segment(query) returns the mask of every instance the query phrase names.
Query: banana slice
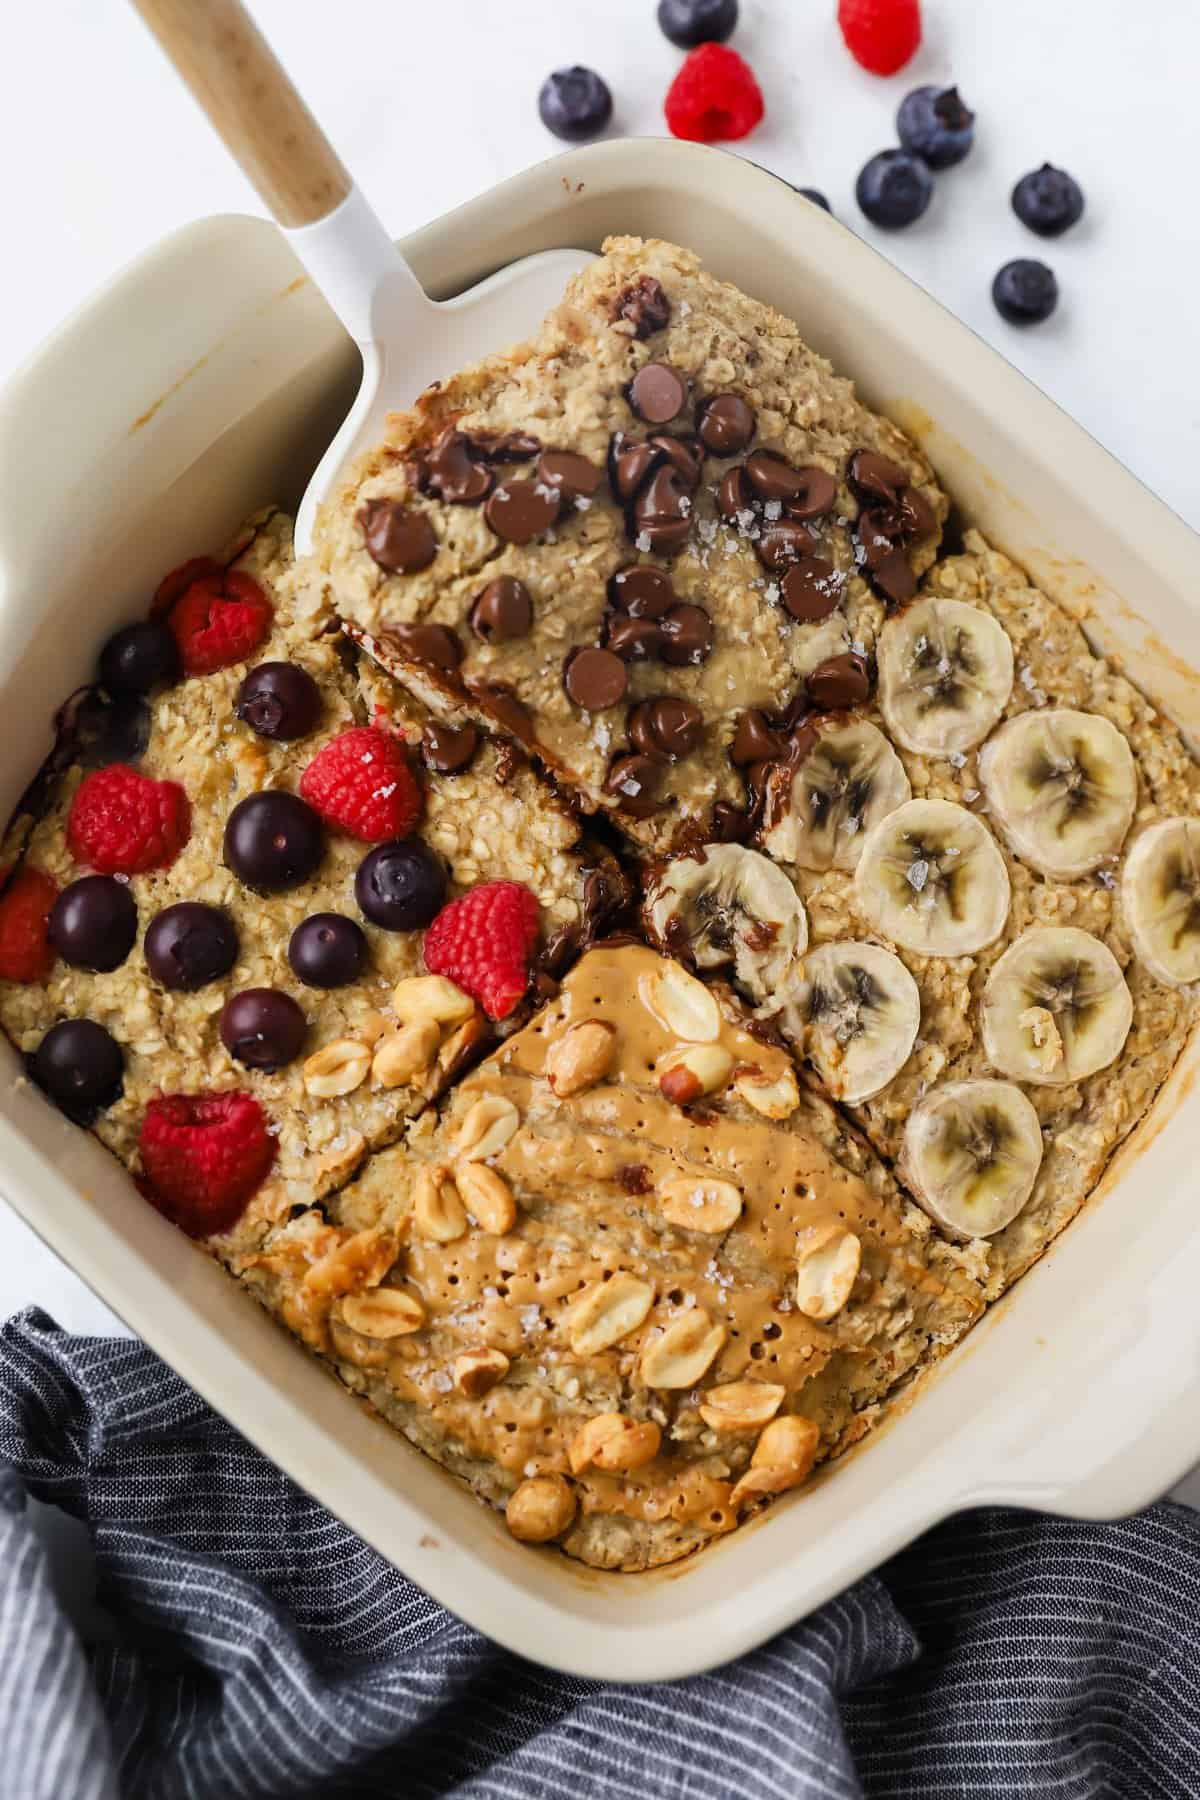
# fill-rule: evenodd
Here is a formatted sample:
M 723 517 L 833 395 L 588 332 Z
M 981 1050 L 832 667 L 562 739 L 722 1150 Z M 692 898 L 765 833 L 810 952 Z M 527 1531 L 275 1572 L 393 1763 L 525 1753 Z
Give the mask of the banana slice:
M 1157 979 L 1170 986 L 1184 986 L 1200 980 L 1200 820 L 1178 816 L 1150 827 L 1137 838 L 1126 861 L 1122 887 L 1122 901 L 1125 918 L 1137 956 Z
M 823 733 L 795 771 L 786 810 L 762 837 L 763 848 L 773 857 L 813 871 L 855 868 L 866 830 L 911 797 L 911 788 L 902 763 L 887 739 L 873 724 L 863 721 Z
M 1040 1121 L 1032 1104 L 1019 1088 L 1007 1082 L 984 1079 L 942 1085 L 936 1089 L 910 1114 L 898 1170 L 921 1204 L 948 1233 L 961 1238 L 988 1237 L 1010 1223 L 1027 1203 L 1042 1161 L 1043 1143 Z
M 1111 951 L 1095 936 L 1078 928 L 1040 927 L 1025 931 L 996 962 L 985 987 L 981 1005 L 982 1037 L 988 1060 L 999 1072 L 1014 1079 L 1042 1085 L 1066 1085 L 1082 1080 L 1110 1064 L 1119 1055 L 1130 1029 L 1134 1004 L 1122 971 Z
M 941 799 L 913 799 L 896 809 L 868 832 L 854 879 L 859 910 L 881 934 L 901 946 L 924 955 L 953 957 L 973 953 L 996 939 L 1003 927 L 1009 911 L 1010 885 L 1003 857 L 984 825 L 966 809 Z
M 1022 714 L 1006 723 L 982 749 L 978 761 L 980 781 L 993 814 L 1016 852 L 1041 872 L 1052 877 L 1070 878 L 1088 873 L 1119 851 L 1133 818 L 1138 793 L 1134 760 L 1126 739 L 1104 716 L 1079 711 L 1059 709 Z
M 989 611 L 954 599 L 929 599 L 918 602 L 884 624 L 878 643 L 878 695 L 883 717 L 893 738 L 904 747 L 920 754 L 947 755 L 962 752 L 981 742 L 1001 717 L 1013 685 L 1013 651 L 1007 632 Z
M 891 1081 L 909 1057 L 919 1028 L 921 1009 L 919 990 L 911 974 L 899 959 L 883 947 L 865 942 L 836 942 L 819 947 L 805 958 L 805 979 L 800 998 L 803 1048 L 814 1064 L 828 1092 L 839 1101 L 853 1105 L 875 1096 Z
M 732 963 L 736 985 L 755 1001 L 762 1001 L 791 987 L 800 975 L 799 960 L 809 941 L 806 911 L 787 876 L 764 855 L 740 845 L 713 843 L 671 861 L 649 885 L 644 914 L 650 936 L 672 955 L 687 949 L 698 968 L 711 969 Z

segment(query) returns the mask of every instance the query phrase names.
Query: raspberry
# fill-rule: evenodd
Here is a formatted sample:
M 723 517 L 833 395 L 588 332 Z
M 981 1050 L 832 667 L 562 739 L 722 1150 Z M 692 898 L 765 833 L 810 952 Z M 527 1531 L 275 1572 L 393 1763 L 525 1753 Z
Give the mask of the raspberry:
M 235 1091 L 217 1094 L 165 1095 L 150 1101 L 142 1122 L 139 1147 L 144 1174 L 143 1192 L 155 1207 L 191 1236 L 198 1237 L 230 1228 L 272 1164 L 276 1147 L 260 1104 L 248 1093 Z
M 739 54 L 721 43 L 706 42 L 690 53 L 680 67 L 668 91 L 663 109 L 672 134 L 679 138 L 705 142 L 744 138 L 761 120 L 765 111 L 762 95 L 752 70 Z
M 57 884 L 44 872 L 27 865 L 19 869 L 0 895 L 0 980 L 23 983 L 35 983 L 46 980 L 54 961 L 54 952 L 48 941 L 48 917 L 58 894 Z M 6 881 L 8 873 L 0 870 L 0 885 Z
M 307 767 L 300 782 L 300 794 L 329 825 L 363 841 L 373 843 L 409 835 L 421 814 L 423 796 L 400 739 L 375 726 L 360 726 L 344 730 L 321 749 Z
M 523 997 L 528 981 L 529 956 L 539 933 L 539 907 L 535 895 L 521 883 L 498 881 L 476 887 L 444 907 L 427 930 L 424 946 L 424 961 L 429 972 L 445 975 L 479 1000 L 491 1019 L 505 1018 Z
M 921 42 L 921 20 L 919 0 L 838 0 L 838 21 L 846 46 L 859 65 L 877 75 L 886 76 L 896 73 L 912 58 Z
M 199 579 L 212 576 L 223 577 L 224 567 L 212 557 L 203 556 L 190 559 L 164 576 L 155 592 L 150 609 L 150 618 L 159 618 L 169 611 L 192 583 Z
M 261 588 L 250 576 L 238 570 L 219 571 L 194 579 L 171 605 L 167 621 L 177 643 L 184 670 L 188 675 L 204 675 L 248 659 L 267 636 L 272 621 L 272 608 Z
M 190 805 L 182 787 L 171 781 L 153 781 L 125 763 L 114 763 L 87 776 L 76 793 L 66 825 L 67 844 L 76 861 L 102 874 L 134 874 L 169 866 L 187 842 L 190 834 Z

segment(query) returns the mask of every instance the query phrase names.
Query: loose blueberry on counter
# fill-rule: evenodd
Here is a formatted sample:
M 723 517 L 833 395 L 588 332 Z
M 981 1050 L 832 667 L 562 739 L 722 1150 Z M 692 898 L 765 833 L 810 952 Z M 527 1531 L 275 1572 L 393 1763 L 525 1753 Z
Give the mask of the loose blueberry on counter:
M 247 1067 L 266 1072 L 278 1070 L 295 1060 L 303 1047 L 308 1027 L 304 1013 L 295 1000 L 280 991 L 269 988 L 254 988 L 240 992 L 228 1001 L 221 1014 L 220 1033 L 222 1042 L 232 1058 Z
M 992 296 L 998 311 L 1009 322 L 1016 325 L 1025 325 L 1044 321 L 1054 312 L 1058 299 L 1058 288 L 1055 276 L 1048 266 L 1034 259 L 1016 259 L 1003 266 L 994 278 Z
M 904 149 L 890 149 L 878 153 L 865 164 L 858 177 L 855 190 L 858 205 L 868 220 L 882 229 L 900 229 L 912 224 L 925 212 L 933 193 L 933 179 L 924 161 Z
M 827 198 L 821 191 L 807 187 L 796 188 L 796 192 L 816 206 L 824 210 L 832 215 L 832 208 Z
M 101 650 L 98 666 L 99 681 L 112 697 L 143 696 L 159 685 L 172 685 L 180 679 L 181 667 L 178 649 L 174 636 L 165 624 L 155 621 L 140 621 L 115 631 Z
M 323 828 L 316 812 L 303 799 L 285 791 L 272 790 L 251 795 L 239 803 L 229 816 L 224 833 L 224 856 L 226 864 L 247 887 L 266 895 L 289 890 L 310 877 L 321 862 L 325 849 Z
M 238 956 L 238 936 L 232 920 L 221 908 L 197 902 L 181 902 L 164 909 L 152 920 L 145 933 L 144 952 L 149 972 L 164 988 L 191 992 L 225 976 L 233 966 Z
M 739 11 L 738 0 L 660 0 L 657 10 L 657 20 L 665 36 L 679 48 L 690 49 L 704 42 L 725 42 L 738 24 Z
M 49 915 L 48 938 L 58 955 L 71 966 L 98 972 L 111 972 L 124 962 L 135 942 L 138 920 L 137 907 L 127 884 L 106 875 L 91 875 L 72 882 L 60 893 Z
M 374 923 L 388 930 L 403 931 L 425 928 L 442 908 L 446 887 L 446 873 L 439 859 L 419 840 L 391 840 L 372 849 L 359 866 L 355 880 L 356 899 L 364 915 Z
M 322 705 L 320 690 L 311 675 L 296 664 L 285 661 L 269 661 L 261 664 L 248 672 L 240 687 L 235 707 L 238 718 L 259 735 L 270 740 L 288 742 L 304 737 L 314 729 L 321 717 Z
M 365 934 L 356 922 L 340 914 L 327 912 L 309 916 L 295 928 L 288 945 L 288 961 L 298 979 L 309 987 L 326 989 L 348 985 L 359 976 L 367 961 L 368 946 Z
M 66 1115 L 79 1124 L 89 1124 L 98 1111 L 111 1105 L 119 1097 L 123 1083 L 124 1057 L 121 1048 L 103 1027 L 89 1019 L 63 1020 L 46 1033 L 28 1063 L 32 1079 Z
M 902 101 L 897 114 L 897 129 L 901 144 L 905 149 L 922 158 L 931 169 L 940 170 L 957 164 L 965 158 L 973 144 L 975 115 L 963 102 L 956 87 L 941 89 L 934 84 L 912 90 Z
M 1018 219 L 1039 236 L 1052 237 L 1060 235 L 1080 219 L 1084 210 L 1084 195 L 1077 182 L 1064 171 L 1046 163 L 1019 180 L 1013 189 L 1011 202 Z
M 542 123 L 553 133 L 566 141 L 582 141 L 594 136 L 606 127 L 612 115 L 612 97 L 607 84 L 592 70 L 577 65 L 555 71 L 545 79 L 539 94 L 538 107 Z

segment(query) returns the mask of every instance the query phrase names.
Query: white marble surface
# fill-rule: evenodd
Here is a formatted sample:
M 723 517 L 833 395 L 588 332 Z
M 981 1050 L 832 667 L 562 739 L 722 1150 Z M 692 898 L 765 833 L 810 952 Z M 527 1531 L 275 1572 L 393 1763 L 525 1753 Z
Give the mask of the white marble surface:
M 883 83 L 852 66 L 834 29 L 834 0 L 745 0 L 736 45 L 755 65 L 768 103 L 767 123 L 739 149 L 796 182 L 824 188 L 837 212 L 1018 364 L 1192 523 L 1200 527 L 1200 217 L 1195 202 L 1195 70 L 1200 64 L 1200 10 L 1192 0 L 1158 0 L 1151 12 L 1114 0 L 925 1 L 926 44 L 907 72 Z M 651 0 L 407 0 L 252 0 L 256 15 L 383 217 L 399 234 L 557 148 L 536 117 L 536 89 L 549 69 L 578 60 L 604 73 L 616 96 L 615 133 L 661 133 L 661 99 L 680 54 L 656 32 Z M 10 253 L 0 291 L 0 381 L 81 299 L 158 236 L 205 212 L 260 210 L 255 196 L 179 85 L 125 0 L 45 0 L 6 22 L 6 91 L 0 114 L 0 165 L 24 175 L 7 186 Z M 863 160 L 894 140 L 894 108 L 910 84 L 955 78 L 979 116 L 977 147 L 965 165 L 940 177 L 930 212 L 908 234 L 877 234 L 856 214 L 852 184 Z M 36 1301 L 72 1330 L 117 1331 L 120 1322 L 13 1217 L 0 1206 L 0 1316 Z M 1015 178 L 1047 159 L 1071 168 L 1088 192 L 1088 215 L 1061 243 L 1042 246 L 1013 217 L 1007 199 Z M 1040 255 L 1056 268 L 1064 298 L 1053 322 L 1022 335 L 998 319 L 988 296 L 994 269 L 1014 255 Z

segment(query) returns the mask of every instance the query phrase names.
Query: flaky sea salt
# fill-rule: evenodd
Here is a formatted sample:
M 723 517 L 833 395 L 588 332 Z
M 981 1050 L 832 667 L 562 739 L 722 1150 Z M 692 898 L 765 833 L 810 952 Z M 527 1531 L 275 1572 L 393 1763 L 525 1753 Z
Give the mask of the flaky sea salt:
M 918 858 L 906 869 L 906 878 L 911 887 L 917 892 L 921 892 L 925 887 L 930 871 L 930 866 L 927 860 Z

